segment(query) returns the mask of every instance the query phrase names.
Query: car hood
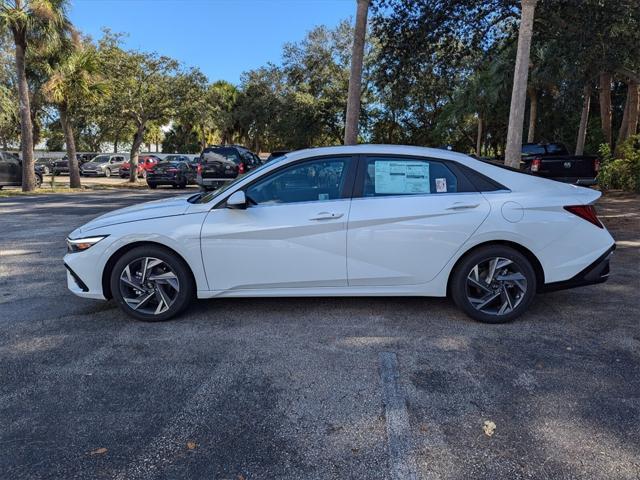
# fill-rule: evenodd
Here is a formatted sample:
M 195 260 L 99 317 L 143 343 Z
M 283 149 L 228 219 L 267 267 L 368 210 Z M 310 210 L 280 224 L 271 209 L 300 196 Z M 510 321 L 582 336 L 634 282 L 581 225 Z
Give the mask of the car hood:
M 89 231 L 113 225 L 138 221 L 180 215 L 184 214 L 191 204 L 187 201 L 192 195 L 174 197 L 140 204 L 116 210 L 100 216 L 92 220 L 74 231 L 69 237 L 76 238 L 81 234 Z

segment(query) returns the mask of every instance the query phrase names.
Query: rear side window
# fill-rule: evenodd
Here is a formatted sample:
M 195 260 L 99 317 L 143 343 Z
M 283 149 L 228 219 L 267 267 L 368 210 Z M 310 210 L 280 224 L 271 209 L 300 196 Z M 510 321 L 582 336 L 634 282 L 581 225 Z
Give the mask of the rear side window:
M 413 158 L 369 157 L 364 160 L 361 176 L 362 196 L 367 197 L 395 195 L 417 195 L 451 193 L 458 193 L 458 178 L 447 165 L 441 162 L 425 159 Z

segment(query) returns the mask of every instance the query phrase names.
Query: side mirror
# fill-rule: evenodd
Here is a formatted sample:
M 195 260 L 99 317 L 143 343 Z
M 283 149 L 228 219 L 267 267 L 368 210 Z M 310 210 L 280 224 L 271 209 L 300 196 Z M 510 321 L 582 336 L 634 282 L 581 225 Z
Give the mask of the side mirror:
M 246 197 L 244 191 L 240 190 L 233 193 L 227 200 L 226 204 L 227 208 L 234 209 L 247 209 L 247 204 Z

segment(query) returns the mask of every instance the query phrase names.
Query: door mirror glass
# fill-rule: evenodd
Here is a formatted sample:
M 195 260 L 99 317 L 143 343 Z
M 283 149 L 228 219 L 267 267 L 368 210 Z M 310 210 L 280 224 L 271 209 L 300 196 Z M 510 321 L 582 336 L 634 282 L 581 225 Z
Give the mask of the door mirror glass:
M 226 204 L 227 208 L 236 209 L 247 209 L 247 204 L 246 199 L 244 191 L 239 190 L 233 193 L 227 200 Z

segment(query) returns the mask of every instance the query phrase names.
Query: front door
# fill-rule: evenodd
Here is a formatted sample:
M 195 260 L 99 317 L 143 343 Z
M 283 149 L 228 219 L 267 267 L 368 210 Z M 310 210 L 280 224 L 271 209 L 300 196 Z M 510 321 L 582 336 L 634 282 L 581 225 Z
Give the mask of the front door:
M 348 285 L 353 286 L 389 286 L 423 284 L 433 279 L 486 218 L 490 210 L 489 204 L 482 194 L 468 188 L 465 182 L 461 182 L 445 162 L 421 158 L 373 157 L 362 158 L 351 207 L 348 227 L 347 250 Z
M 210 211 L 203 224 L 201 235 L 201 249 L 209 286 L 213 290 L 330 287 L 346 286 L 346 231 L 355 164 L 350 156 L 339 156 L 297 162 L 267 174 L 244 189 L 249 205 L 245 210 L 230 209 L 223 206 Z

